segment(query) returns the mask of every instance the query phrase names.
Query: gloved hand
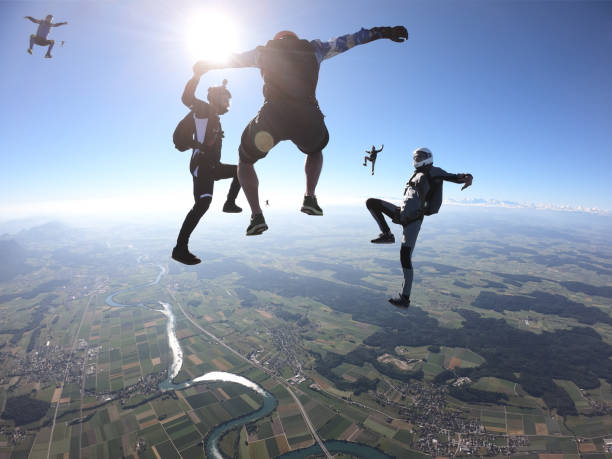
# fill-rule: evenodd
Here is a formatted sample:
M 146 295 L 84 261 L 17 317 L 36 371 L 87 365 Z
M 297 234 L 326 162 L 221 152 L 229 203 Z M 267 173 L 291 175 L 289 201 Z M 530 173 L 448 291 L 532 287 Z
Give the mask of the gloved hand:
M 371 32 L 381 34 L 382 38 L 389 39 L 395 42 L 402 42 L 408 39 L 408 33 L 407 29 L 403 26 L 396 26 L 394 27 L 375 27 L 370 30 Z
M 468 187 L 472 185 L 473 177 L 472 175 L 468 173 L 469 174 L 464 174 L 463 181 L 464 179 L 464 184 L 461 190 L 463 190 Z

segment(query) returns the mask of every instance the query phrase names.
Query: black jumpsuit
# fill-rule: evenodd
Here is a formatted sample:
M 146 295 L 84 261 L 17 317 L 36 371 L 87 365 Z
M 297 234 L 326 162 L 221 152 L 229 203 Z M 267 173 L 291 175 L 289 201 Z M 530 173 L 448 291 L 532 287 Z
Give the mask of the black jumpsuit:
M 229 178 L 233 178 L 227 197 L 228 202 L 234 202 L 240 190 L 240 185 L 237 175 L 237 165 L 220 163 L 223 133 L 218 115 L 214 113 L 209 104 L 195 97 L 195 90 L 199 81 L 199 78 L 192 78 L 186 85 L 182 99 L 185 104 L 192 109 L 194 115 L 196 128 L 196 140 L 200 145 L 193 149 L 190 165 L 190 170 L 193 180 L 193 191 L 195 203 L 185 218 L 177 240 L 177 246 L 186 246 L 190 236 L 201 218 L 208 209 L 212 199 L 215 181 Z

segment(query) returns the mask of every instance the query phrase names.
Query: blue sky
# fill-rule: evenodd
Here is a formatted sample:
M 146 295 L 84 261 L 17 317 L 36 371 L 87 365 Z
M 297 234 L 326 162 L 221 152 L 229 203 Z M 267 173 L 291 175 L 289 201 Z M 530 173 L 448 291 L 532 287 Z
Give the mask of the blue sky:
M 191 205 L 191 182 L 188 170 L 189 154 L 175 151 L 170 137 L 177 122 L 187 112 L 179 100 L 194 61 L 185 32 L 189 19 L 202 10 L 220 10 L 236 24 L 236 51 L 245 51 L 264 43 L 280 29 L 290 29 L 306 39 L 328 39 L 366 27 L 403 24 L 409 29 L 410 39 L 401 45 L 383 39 L 351 50 L 322 63 L 317 94 L 331 135 L 318 191 L 320 205 L 363 202 L 368 196 L 399 198 L 412 170 L 411 152 L 420 145 L 432 149 L 436 164 L 451 172 L 471 172 L 475 178 L 473 187 L 461 193 L 453 184 L 445 186 L 445 196 L 452 199 L 478 198 L 612 209 L 609 175 L 612 168 L 612 58 L 612 2 L 438 1 L 315 1 L 299 3 L 282 1 L 163 1 L 123 1 L 0 2 L 2 50 L 0 149 L 0 219 L 9 219 L 27 210 L 64 209 L 62 202 L 103 212 L 117 208 L 170 208 L 182 215 Z M 213 71 L 203 76 L 198 93 L 203 99 L 207 87 L 227 77 L 233 97 L 230 111 L 221 118 L 225 132 L 223 162 L 236 163 L 240 133 L 260 107 L 262 82 L 257 69 Z M 283 142 L 257 164 L 261 198 L 299 208 L 304 189 L 303 156 L 291 143 Z M 53 59 L 43 59 L 44 49 L 36 46 L 32 57 L 26 53 L 28 38 L 36 27 L 22 16 L 44 17 L 48 12 L 69 25 L 52 30 L 50 38 L 67 41 L 64 47 L 56 46 Z M 364 151 L 374 144 L 384 146 L 373 177 L 362 165 Z M 218 182 L 213 206 L 220 206 L 230 183 Z

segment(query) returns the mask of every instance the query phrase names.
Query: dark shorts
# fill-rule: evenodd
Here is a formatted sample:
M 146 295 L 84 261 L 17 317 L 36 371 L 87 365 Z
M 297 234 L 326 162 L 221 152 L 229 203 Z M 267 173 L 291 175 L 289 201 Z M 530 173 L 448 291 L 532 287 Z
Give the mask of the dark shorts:
M 237 176 L 237 166 L 223 163 L 219 163 L 215 166 L 211 166 L 204 163 L 200 164 L 192 164 L 191 171 L 193 179 L 193 192 L 195 201 L 208 197 L 212 198 L 214 189 L 214 181 L 231 178 Z
M 53 40 L 49 40 L 45 38 L 40 37 L 36 35 L 31 35 L 32 40 L 34 44 L 41 46 L 47 46 L 53 43 Z
M 317 105 L 302 102 L 301 101 L 283 100 L 266 100 L 255 118 L 251 120 L 243 132 L 239 149 L 240 160 L 246 163 L 252 164 L 267 155 L 268 151 L 281 141 L 290 140 L 305 154 L 320 152 L 327 144 L 329 140 L 329 134 L 324 121 L 324 117 Z

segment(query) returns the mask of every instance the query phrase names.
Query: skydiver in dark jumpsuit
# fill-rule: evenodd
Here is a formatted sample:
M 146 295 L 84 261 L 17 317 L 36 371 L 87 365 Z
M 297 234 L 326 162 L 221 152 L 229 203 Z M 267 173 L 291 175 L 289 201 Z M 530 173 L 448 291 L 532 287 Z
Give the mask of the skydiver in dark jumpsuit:
M 223 80 L 223 85 L 209 88 L 208 93 L 209 104 L 195 97 L 195 91 L 202 73 L 195 71 L 193 76 L 187 83 L 182 98 L 183 103 L 192 110 L 196 128 L 193 151 L 190 163 L 190 170 L 193 180 L 193 191 L 195 203 L 186 216 L 179 233 L 176 246 L 172 252 L 172 259 L 188 265 L 194 265 L 202 261 L 188 250 L 189 237 L 209 207 L 213 197 L 214 182 L 223 179 L 231 178 L 232 180 L 223 211 L 229 213 L 238 213 L 243 210 L 234 203 L 240 190 L 240 185 L 237 174 L 237 165 L 220 163 L 223 133 L 219 116 L 228 111 L 231 95 L 226 86 L 227 81 Z
M 366 152 L 370 156 L 365 156 L 363 166 L 366 166 L 367 161 L 371 161 L 372 171 L 372 175 L 374 175 L 375 161 L 376 163 L 377 156 L 383 149 L 384 148 L 384 144 L 383 144 L 380 150 L 376 150 L 375 146 L 373 144 L 371 150 Z
M 271 149 L 281 141 L 290 140 L 307 156 L 305 164 L 306 190 L 301 211 L 309 215 L 323 216 L 323 210 L 319 207 L 315 193 L 323 163 L 323 149 L 329 141 L 329 134 L 316 97 L 316 91 L 321 63 L 355 46 L 381 39 L 387 39 L 400 43 L 408 39 L 408 33 L 404 26 L 376 27 L 341 36 L 327 42 L 301 39 L 293 32 L 284 30 L 278 33 L 265 45 L 244 53 L 232 55 L 226 63 L 221 64 L 204 61 L 198 62 L 194 65 L 202 71 L 224 68 L 256 67 L 260 69 L 264 82 L 264 103 L 256 117 L 251 120 L 243 132 L 239 149 L 239 175 L 241 184 L 251 208 L 251 221 L 246 231 L 247 236 L 263 234 L 268 228 L 260 206 L 258 190 L 259 182 L 254 166 L 255 162 L 265 157 Z
M 403 226 L 403 235 L 400 256 L 404 278 L 402 290 L 398 296 L 389 299 L 390 303 L 396 306 L 405 308 L 409 307 L 413 276 L 413 270 L 411 258 L 424 216 L 437 213 L 442 203 L 442 181 L 447 181 L 464 184 L 462 190 L 470 186 L 473 179 L 472 175 L 467 173 L 451 174 L 438 167 L 433 166 L 433 155 L 429 149 L 422 147 L 414 151 L 413 157 L 415 170 L 409 181 L 407 182 L 401 207 L 379 199 L 371 198 L 366 201 L 366 205 L 381 230 L 379 237 L 370 241 L 375 244 L 394 243 L 395 239 L 383 215 L 387 215 L 393 222 Z M 433 194 L 437 186 L 439 191 Z

